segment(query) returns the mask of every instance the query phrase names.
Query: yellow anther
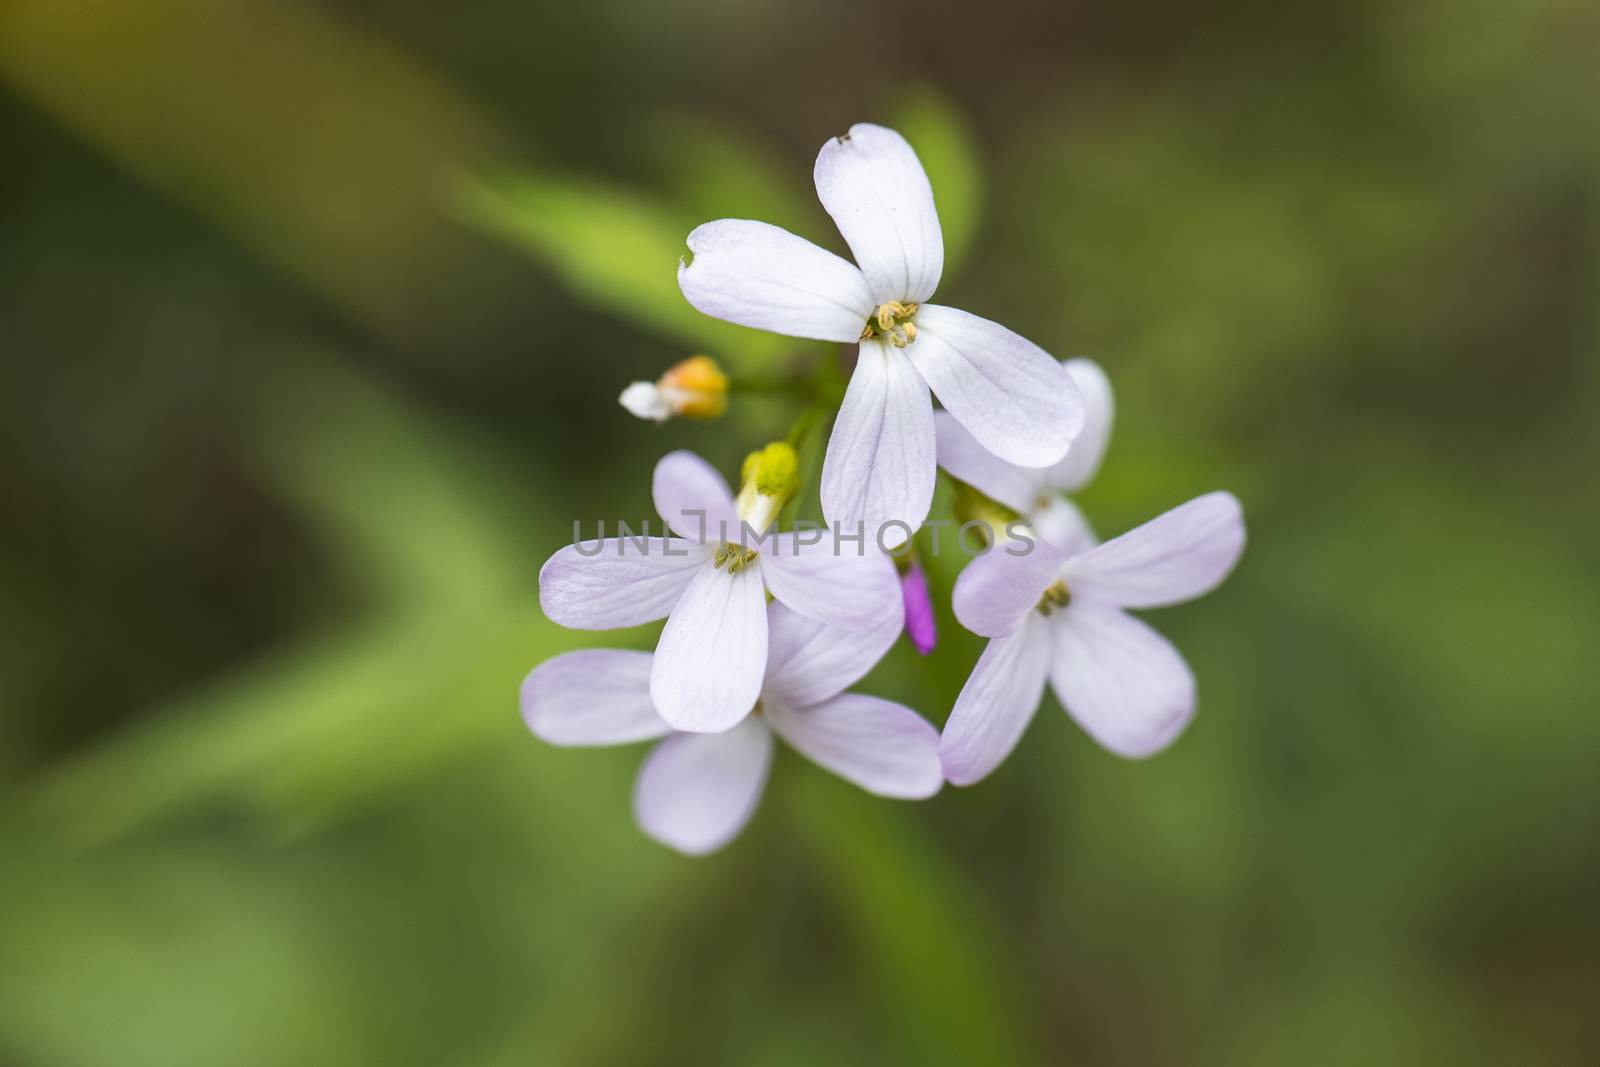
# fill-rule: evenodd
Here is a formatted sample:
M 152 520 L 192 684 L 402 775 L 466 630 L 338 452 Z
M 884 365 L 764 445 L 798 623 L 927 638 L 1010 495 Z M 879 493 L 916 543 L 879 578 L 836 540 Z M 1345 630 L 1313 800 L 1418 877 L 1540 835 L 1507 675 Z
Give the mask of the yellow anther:
M 859 339 L 863 341 L 876 338 L 889 342 L 897 348 L 903 348 L 916 340 L 916 330 L 911 318 L 919 308 L 917 304 L 898 301 L 889 301 L 877 307 L 865 325 Z
M 1038 606 L 1041 613 L 1047 616 L 1053 611 L 1067 607 L 1070 602 L 1070 594 L 1063 580 L 1057 580 L 1044 591 Z

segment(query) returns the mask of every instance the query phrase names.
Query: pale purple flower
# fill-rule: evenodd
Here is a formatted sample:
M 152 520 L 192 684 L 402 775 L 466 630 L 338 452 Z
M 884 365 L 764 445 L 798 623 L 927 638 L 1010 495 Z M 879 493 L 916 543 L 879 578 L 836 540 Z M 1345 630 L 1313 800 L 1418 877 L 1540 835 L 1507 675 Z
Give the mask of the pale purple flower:
M 762 794 L 772 757 L 774 734 L 818 765 L 872 793 L 890 798 L 919 799 L 934 795 L 943 783 L 937 730 L 916 713 L 894 702 L 843 691 L 873 667 L 900 633 L 898 613 L 865 634 L 834 630 L 775 601 L 767 607 L 770 649 L 754 713 L 721 734 L 677 733 L 653 710 L 650 653 L 589 649 L 559 656 L 531 671 L 521 688 L 523 718 L 536 737 L 560 746 L 598 746 L 664 738 L 642 765 L 633 794 L 636 820 L 647 835 L 679 851 L 696 856 L 716 850 L 736 836 L 752 815 Z
M 964 627 L 991 639 L 955 704 L 940 741 L 946 779 L 961 786 L 983 779 L 1012 751 L 1039 705 L 1047 678 L 1065 710 L 1104 748 L 1130 759 L 1151 756 L 1166 747 L 1185 728 L 1195 709 L 1195 681 L 1184 659 L 1163 636 L 1123 610 L 1163 606 L 1195 598 L 1215 588 L 1235 566 L 1246 540 L 1241 507 L 1232 494 L 1217 492 L 1202 496 L 1099 546 L 1070 553 L 1038 539 L 1024 555 L 1024 542 L 1004 543 L 970 563 L 957 580 L 952 606 Z
M 1064 551 L 1077 552 L 1093 545 L 1096 539 L 1080 510 L 1062 494 L 1075 493 L 1086 487 L 1100 468 L 1113 423 L 1113 395 L 1105 372 L 1092 360 L 1077 357 L 1062 363 L 1075 382 L 1083 401 L 1084 417 L 1081 432 L 1074 438 L 1065 457 L 1051 467 L 1029 468 L 1010 463 L 990 453 L 968 430 L 946 412 L 935 413 L 939 465 L 951 475 L 1018 513 L 1036 534 Z
M 768 658 L 767 593 L 805 616 L 854 633 L 876 629 L 888 615 L 900 618 L 900 599 L 893 564 L 870 544 L 841 543 L 818 532 L 767 533 L 776 512 L 775 499 L 748 481 L 736 503 L 723 477 L 698 455 L 682 450 L 665 456 L 654 469 L 653 494 L 656 508 L 677 537 L 619 538 L 587 541 L 560 549 L 540 571 L 540 603 L 547 617 L 564 626 L 581 629 L 610 629 L 634 626 L 667 617 L 650 671 L 649 689 L 661 717 L 675 730 L 711 733 L 728 730 L 748 714 L 757 697 Z
M 905 632 L 920 655 L 927 655 L 935 648 L 937 640 L 935 617 L 926 576 L 913 553 L 900 577 L 905 620 Z
M 791 336 L 859 345 L 859 356 L 825 454 L 821 490 L 822 509 L 829 522 L 885 533 L 884 548 L 897 545 L 927 517 L 936 480 L 935 435 L 930 392 L 990 452 L 1013 464 L 1044 468 L 1061 460 L 1083 420 L 1082 405 L 1069 375 L 1042 349 L 1000 325 L 952 308 L 928 304 L 943 273 L 942 235 L 930 183 L 914 151 L 896 131 L 870 124 L 859 124 L 822 146 L 813 172 L 818 195 L 855 257 L 856 265 L 774 225 L 729 218 L 700 226 L 687 237 L 692 257 L 679 267 L 680 287 L 691 305 L 715 318 Z

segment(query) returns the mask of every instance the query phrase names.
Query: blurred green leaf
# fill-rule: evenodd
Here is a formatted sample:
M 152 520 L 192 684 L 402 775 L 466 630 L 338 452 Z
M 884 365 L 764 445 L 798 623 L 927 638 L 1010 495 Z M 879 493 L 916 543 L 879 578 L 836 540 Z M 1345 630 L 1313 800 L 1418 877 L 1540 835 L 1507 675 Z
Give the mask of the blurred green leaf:
M 677 285 L 677 265 L 687 250 L 686 235 L 698 221 L 621 188 L 596 181 L 526 173 L 515 177 L 463 179 L 454 197 L 461 217 L 535 255 L 574 295 L 595 310 L 612 315 L 648 333 L 712 355 L 733 370 L 759 368 L 781 355 L 791 343 L 774 335 L 724 323 L 699 313 L 684 299 Z
M 652 117 L 639 137 L 674 204 L 699 223 L 730 217 L 768 222 L 800 234 L 825 221 L 809 179 L 809 171 L 771 153 L 752 136 L 708 118 L 674 115 Z
M 982 161 L 986 156 L 969 121 L 945 95 L 925 85 L 907 92 L 889 111 L 889 122 L 910 141 L 928 174 L 933 190 L 945 245 L 945 283 L 957 274 L 972 248 L 984 219 L 985 175 Z

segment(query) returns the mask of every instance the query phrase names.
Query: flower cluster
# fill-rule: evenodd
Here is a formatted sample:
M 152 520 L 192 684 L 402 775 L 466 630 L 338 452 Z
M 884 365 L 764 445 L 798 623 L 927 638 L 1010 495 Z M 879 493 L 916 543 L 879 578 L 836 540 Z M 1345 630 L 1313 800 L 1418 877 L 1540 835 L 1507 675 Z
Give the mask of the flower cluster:
M 814 167 L 817 192 L 855 258 L 854 264 L 775 226 L 741 219 L 710 222 L 690 232 L 678 284 L 693 307 L 720 319 L 793 337 L 857 345 L 857 358 L 823 457 L 819 498 L 828 527 L 779 530 L 781 514 L 800 489 L 800 458 L 790 442 L 775 442 L 747 457 L 736 493 L 712 466 L 691 452 L 669 453 L 654 468 L 653 500 L 671 535 L 584 540 L 555 552 L 540 572 L 540 603 L 550 620 L 575 629 L 614 629 L 666 619 L 653 653 L 589 649 L 556 657 L 533 670 L 521 688 L 523 718 L 537 737 L 556 745 L 606 745 L 663 738 L 640 769 L 634 799 L 637 822 L 648 835 L 687 854 L 709 853 L 733 838 L 751 817 L 765 784 L 776 736 L 815 763 L 877 795 L 911 799 L 982 780 L 1012 751 L 1050 685 L 1063 708 L 1105 749 L 1130 759 L 1153 755 L 1178 736 L 1195 711 L 1195 679 L 1174 646 L 1128 612 L 1198 597 L 1223 581 L 1242 553 L 1245 529 L 1239 504 L 1229 493 L 1208 493 L 1103 544 L 1068 498 L 1094 476 L 1109 440 L 1114 405 L 1106 375 L 1090 360 L 1058 361 L 1009 329 L 963 311 L 930 303 L 943 272 L 943 244 L 931 186 L 911 146 L 894 130 L 862 123 L 824 145 Z M 869 672 L 903 633 L 923 655 L 935 647 L 932 599 L 911 539 L 927 520 L 941 466 L 984 525 L 987 548 L 962 571 L 951 597 L 960 624 L 990 640 L 940 731 L 908 707 L 845 690 Z M 651 383 L 635 383 L 621 396 L 623 406 L 642 418 L 716 417 L 738 389 L 709 358 L 697 355 Z

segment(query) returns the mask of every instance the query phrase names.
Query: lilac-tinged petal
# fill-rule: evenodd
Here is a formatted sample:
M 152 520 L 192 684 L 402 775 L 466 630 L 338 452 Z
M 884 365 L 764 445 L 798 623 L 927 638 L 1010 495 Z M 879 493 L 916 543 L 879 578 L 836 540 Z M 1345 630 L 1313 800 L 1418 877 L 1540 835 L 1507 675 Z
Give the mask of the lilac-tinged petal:
M 658 512 L 679 536 L 697 541 L 717 542 L 736 539 L 741 529 L 740 522 L 728 484 L 719 472 L 701 457 L 687 450 L 679 450 L 664 456 L 655 467 L 652 483 L 653 499 Z
M 893 563 L 871 543 L 839 542 L 827 531 L 814 530 L 807 533 L 793 532 L 774 535 L 760 552 L 760 568 L 767 587 L 774 597 L 802 614 L 847 631 L 861 632 L 876 628 L 900 612 L 900 596 Z
M 539 738 L 551 744 L 567 746 L 603 746 L 646 740 L 666 735 L 671 729 L 656 713 L 649 694 L 651 655 L 645 652 L 591 649 L 562 654 L 536 667 L 525 679 L 521 688 L 521 712 L 526 725 Z
M 805 707 L 835 696 L 867 674 L 891 648 L 900 633 L 901 619 L 898 611 L 887 617 L 877 628 L 867 633 L 851 632 L 827 625 L 797 612 L 776 600 L 768 606 L 769 637 L 767 669 L 762 698 L 769 697 L 793 707 Z
M 915 314 L 916 338 L 904 351 L 945 408 L 968 430 L 982 447 L 1004 461 L 1030 468 L 1049 467 L 1062 459 L 1084 423 L 1084 406 L 1069 372 L 1041 348 L 1002 326 L 962 311 L 936 305 L 925 305 Z
M 1003 541 L 984 554 L 973 559 L 959 575 L 953 591 L 952 602 L 954 613 L 963 626 L 975 633 L 992 638 L 1004 637 L 1016 631 L 1038 605 L 1044 592 L 1058 577 L 1065 557 L 1049 543 L 1035 538 L 1031 545 L 1018 541 Z
M 1190 600 L 1216 588 L 1234 568 L 1245 546 L 1245 529 L 1240 503 L 1228 492 L 1215 492 L 1190 501 L 1069 561 L 1064 575 L 1071 594 L 1130 608 L 1156 607 Z
M 1168 640 L 1140 620 L 1110 606 L 1075 604 L 1048 620 L 1055 640 L 1050 671 L 1052 685 L 1063 707 L 1095 741 L 1113 753 L 1129 758 L 1145 758 L 1166 748 L 1188 724 L 1195 710 L 1195 681 L 1188 665 Z
M 679 265 L 678 278 L 683 295 L 693 307 L 715 318 L 784 335 L 825 341 L 855 342 L 876 306 L 865 278 L 853 264 L 781 228 L 760 222 L 728 219 L 703 224 L 690 233 L 687 243 L 693 258 Z
M 870 546 L 882 532 L 881 548 L 896 549 L 927 518 L 936 479 L 936 455 L 931 400 L 927 386 L 902 353 L 874 340 L 860 344 L 860 355 L 827 445 L 821 480 L 821 501 L 825 518 L 851 536 L 862 531 Z
M 936 647 L 937 639 L 935 615 L 926 576 L 914 555 L 901 579 L 902 601 L 905 621 L 904 630 L 919 654 L 926 656 Z
M 711 550 L 692 541 L 656 537 L 591 540 L 559 549 L 540 569 L 540 605 L 547 617 L 562 626 L 579 629 L 611 629 L 638 625 L 667 616 L 698 570 L 709 562 Z
M 1086 519 L 1074 504 L 1062 497 L 1052 495 L 1045 504 L 1028 515 L 1027 521 L 1036 536 L 1059 549 L 1069 558 L 1087 551 L 1099 543 Z
M 845 693 L 813 706 L 796 709 L 777 703 L 766 707 L 765 717 L 771 728 L 793 748 L 818 765 L 876 795 L 904 799 L 919 799 L 934 795 L 943 784 L 938 731 L 918 714 L 899 704 L 866 695 Z
M 928 177 L 909 143 L 896 131 L 872 124 L 855 124 L 846 135 L 830 139 L 820 150 L 813 172 L 819 199 L 839 228 L 869 284 L 876 303 L 895 301 L 921 303 L 933 295 L 942 274 L 943 250 L 942 234 Z
M 1065 457 L 1047 472 L 1046 479 L 1050 486 L 1064 492 L 1077 492 L 1087 485 L 1098 471 L 1110 438 L 1114 413 L 1113 396 L 1109 380 L 1097 363 L 1085 358 L 1073 358 L 1063 364 L 1072 378 L 1082 398 L 1085 415 L 1083 428 L 1071 444 Z
M 662 633 L 653 660 L 649 691 L 659 714 L 676 730 L 704 733 L 725 731 L 747 716 L 758 699 L 767 656 L 766 599 L 758 567 L 747 567 L 737 573 L 705 566 L 696 575 L 673 610 Z
M 713 852 L 732 840 L 749 821 L 761 797 L 770 766 L 773 748 L 771 731 L 760 719 L 751 717 L 728 731 L 707 735 L 678 734 L 665 740 L 649 754 L 636 779 L 634 802 L 635 818 L 646 835 L 680 852 L 693 856 Z
M 1013 750 L 1041 702 L 1050 660 L 1050 633 L 1044 617 L 1033 617 L 1016 633 L 990 642 L 956 701 L 942 734 L 940 750 L 945 777 L 954 785 L 970 785 L 989 775 Z
M 1035 508 L 1045 488 L 1045 470 L 1021 467 L 1000 459 L 979 444 L 969 431 L 946 409 L 935 412 L 938 464 L 953 477 L 975 488 L 993 500 L 1025 515 Z

